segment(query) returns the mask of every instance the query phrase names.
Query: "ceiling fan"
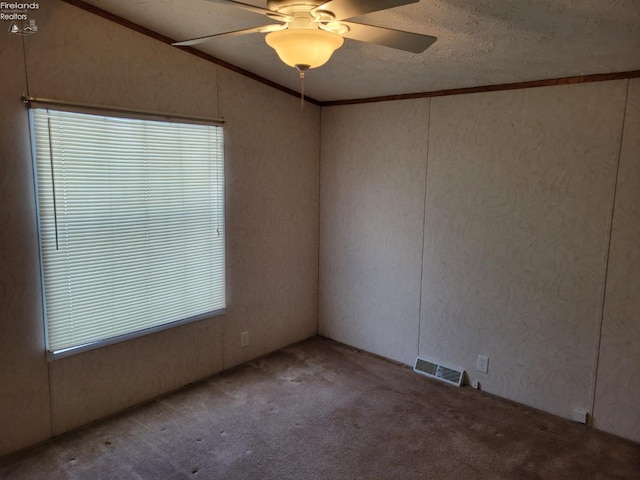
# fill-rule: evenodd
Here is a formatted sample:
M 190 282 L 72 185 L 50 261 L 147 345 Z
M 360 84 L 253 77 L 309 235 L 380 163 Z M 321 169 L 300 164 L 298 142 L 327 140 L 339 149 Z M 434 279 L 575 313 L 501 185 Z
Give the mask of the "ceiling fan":
M 436 41 L 437 37 L 358 23 L 343 21 L 349 18 L 377 11 L 418 2 L 417 0 L 267 0 L 267 9 L 233 0 L 207 0 L 213 2 L 238 8 L 261 14 L 280 23 L 200 37 L 174 43 L 177 46 L 190 46 L 218 37 L 243 35 L 253 33 L 266 33 L 265 42 L 274 49 L 285 64 L 298 69 L 302 81 L 306 70 L 318 67 L 326 63 L 334 52 L 343 45 L 344 38 L 376 44 L 415 53 L 421 53 Z

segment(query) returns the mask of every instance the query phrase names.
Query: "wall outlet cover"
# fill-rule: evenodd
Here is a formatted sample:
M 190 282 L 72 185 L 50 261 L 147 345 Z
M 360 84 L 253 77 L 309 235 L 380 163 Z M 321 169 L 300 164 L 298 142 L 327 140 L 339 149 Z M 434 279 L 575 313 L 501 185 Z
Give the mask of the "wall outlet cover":
M 478 372 L 487 374 L 488 372 L 488 356 L 480 355 L 478 355 L 477 360 L 477 370 Z

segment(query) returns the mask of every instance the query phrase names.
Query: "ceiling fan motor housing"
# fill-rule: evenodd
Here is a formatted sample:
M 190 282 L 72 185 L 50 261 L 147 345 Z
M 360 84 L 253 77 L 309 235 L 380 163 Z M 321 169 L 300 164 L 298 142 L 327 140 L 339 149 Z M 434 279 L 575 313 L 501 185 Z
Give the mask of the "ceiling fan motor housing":
M 283 8 L 296 6 L 305 7 L 309 8 L 309 7 L 313 8 L 328 2 L 325 0 L 301 0 L 303 1 L 295 0 L 268 0 L 267 4 L 268 10 L 279 11 Z

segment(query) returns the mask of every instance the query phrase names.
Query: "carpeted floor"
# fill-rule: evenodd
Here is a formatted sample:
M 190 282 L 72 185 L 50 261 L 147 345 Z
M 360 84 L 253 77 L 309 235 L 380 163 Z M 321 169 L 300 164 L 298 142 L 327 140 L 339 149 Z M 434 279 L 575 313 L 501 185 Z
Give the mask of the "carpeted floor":
M 412 373 L 411 369 L 325 339 L 317 337 L 239 367 L 184 390 L 159 399 L 137 409 L 58 438 L 39 447 L 0 460 L 0 479 L 248 479 L 257 480 L 402 479 L 463 480 L 486 479 L 640 479 L 640 445 L 466 387 L 458 388 Z

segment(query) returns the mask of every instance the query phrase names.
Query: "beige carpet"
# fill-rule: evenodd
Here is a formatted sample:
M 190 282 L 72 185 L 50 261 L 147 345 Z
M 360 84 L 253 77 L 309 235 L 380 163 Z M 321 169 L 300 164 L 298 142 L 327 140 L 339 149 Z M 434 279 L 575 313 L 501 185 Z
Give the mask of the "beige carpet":
M 247 364 L 119 416 L 63 436 L 34 449 L 0 460 L 0 479 L 253 479 L 257 480 L 310 479 L 548 479 L 640 479 L 640 445 L 466 387 L 458 388 L 414 374 L 411 369 L 318 337 Z

